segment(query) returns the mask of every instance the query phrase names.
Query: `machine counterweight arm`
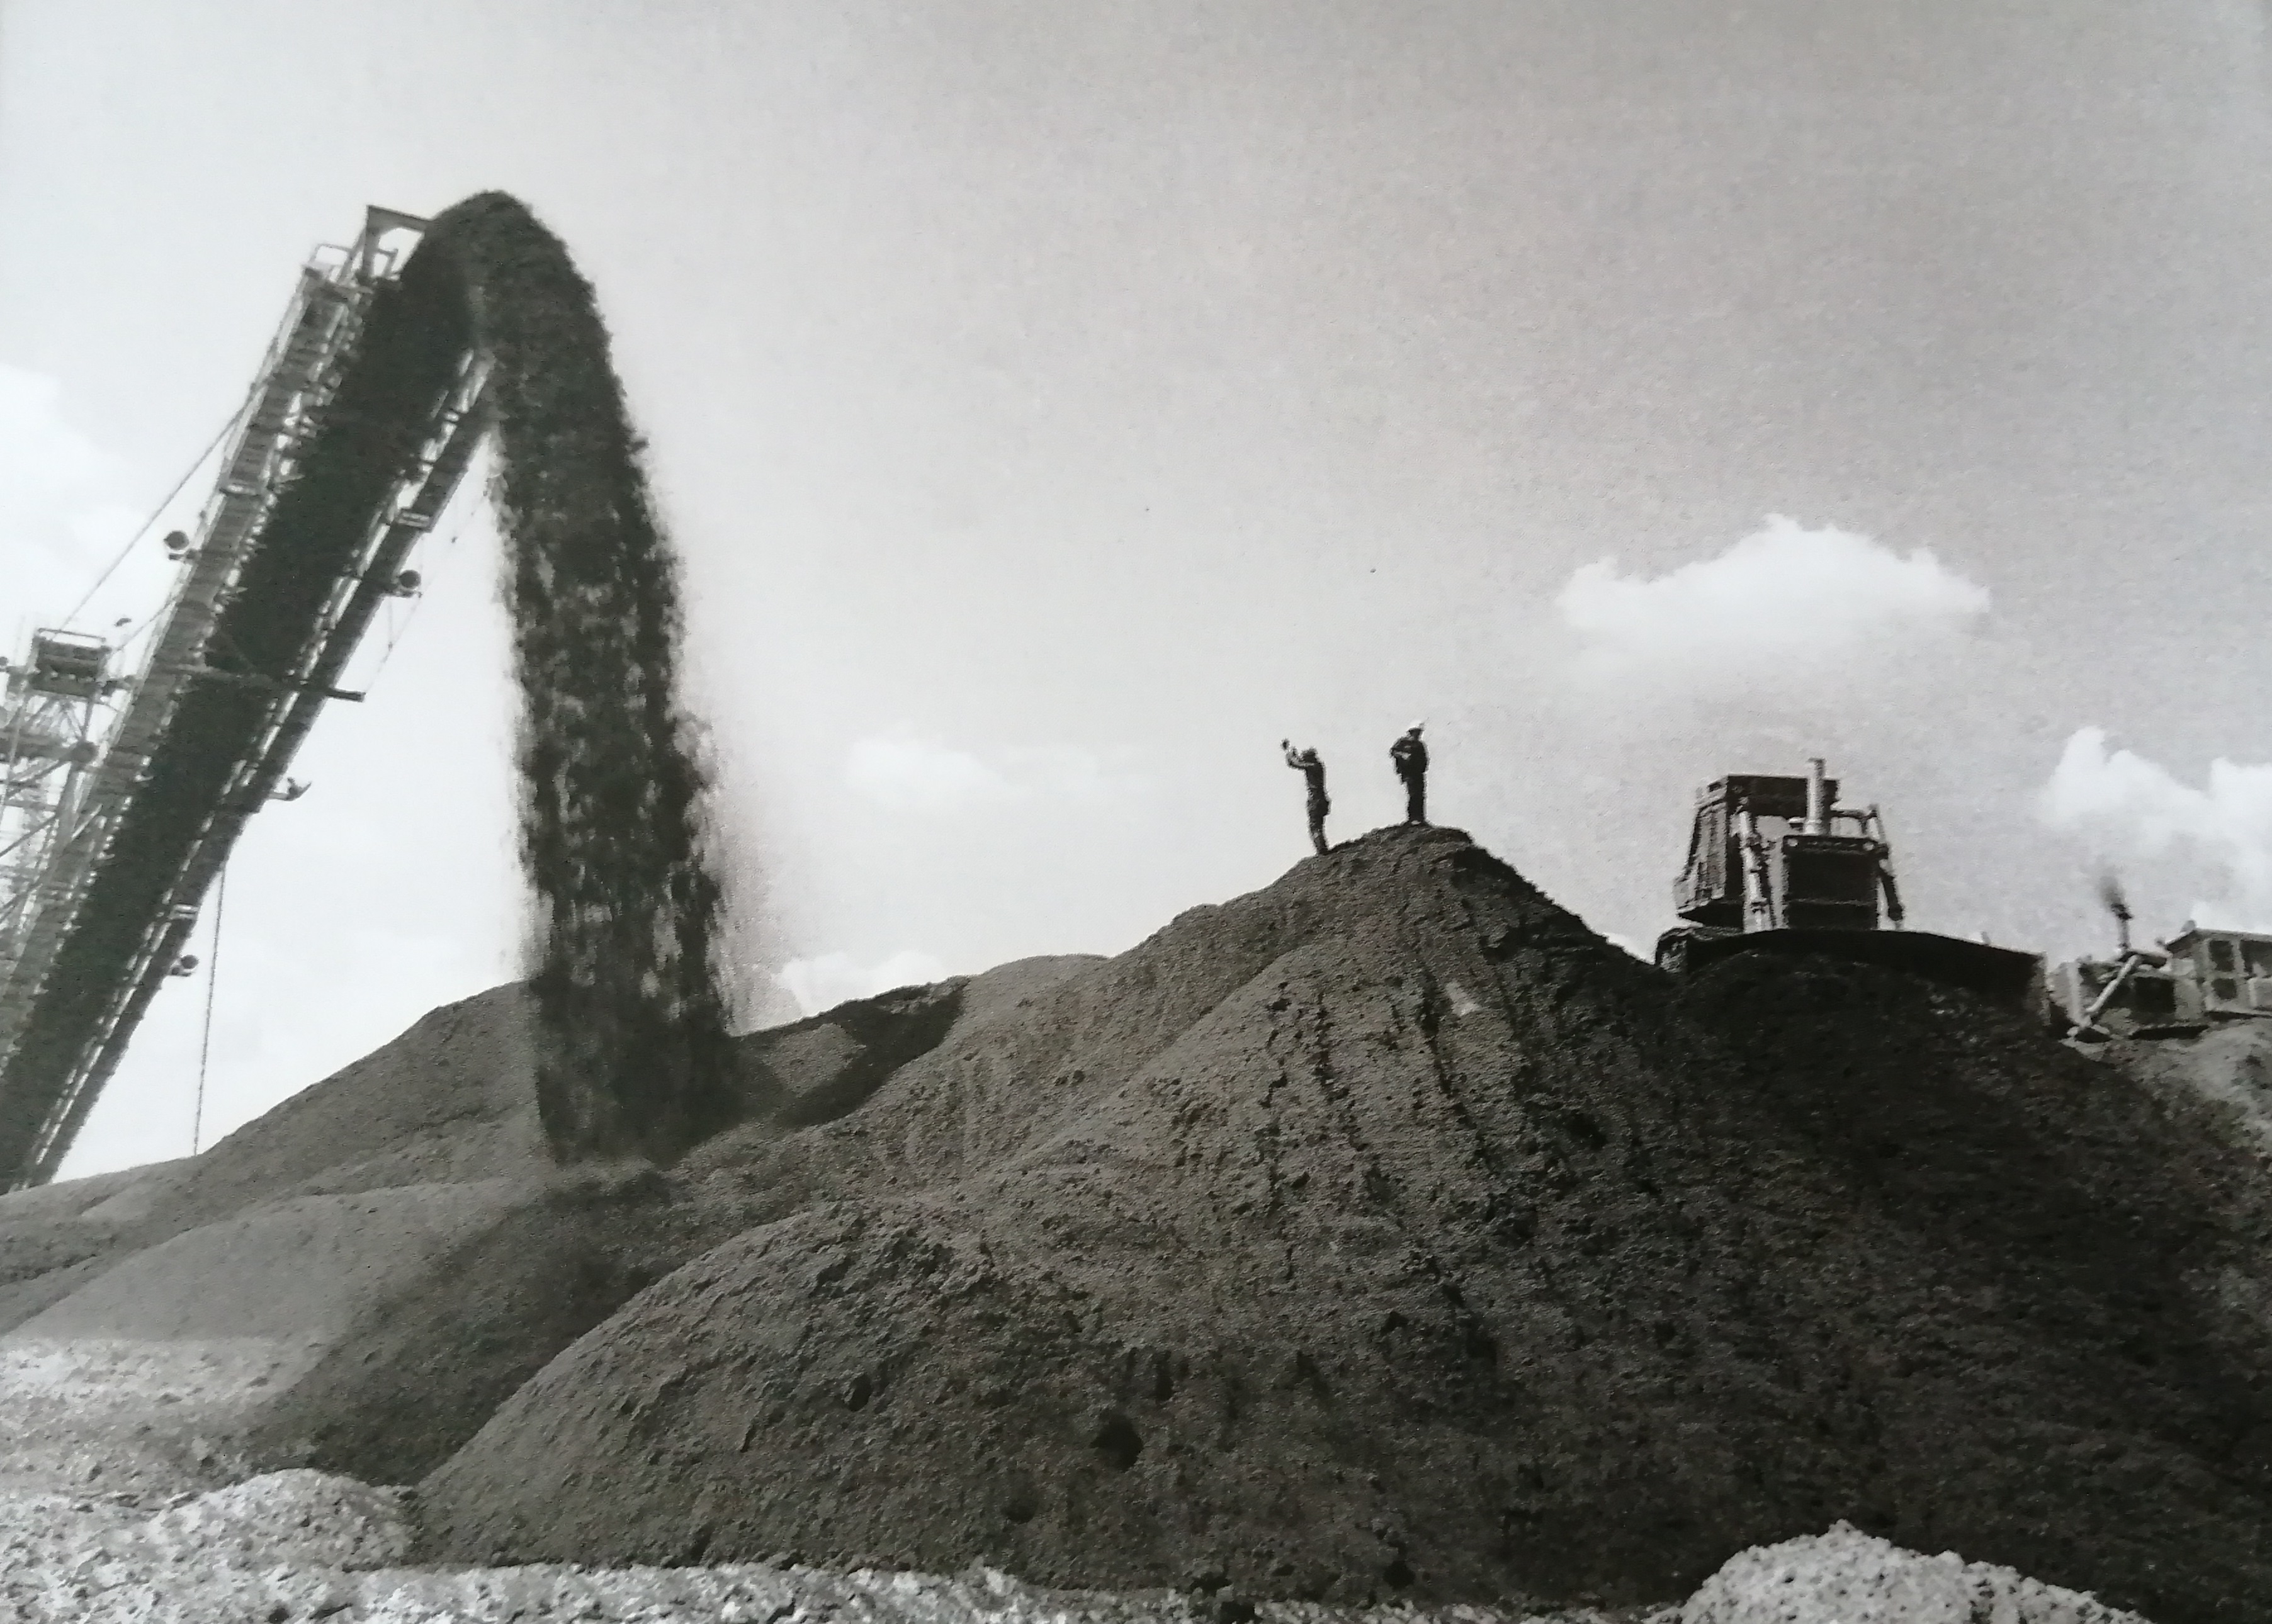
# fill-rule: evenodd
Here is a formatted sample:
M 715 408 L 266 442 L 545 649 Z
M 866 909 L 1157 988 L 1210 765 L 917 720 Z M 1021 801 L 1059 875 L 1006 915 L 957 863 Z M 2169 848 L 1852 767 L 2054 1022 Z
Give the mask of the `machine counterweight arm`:
M 2080 1021 L 2070 1027 L 2066 1035 L 2071 1040 L 2089 1032 L 2105 1035 L 2097 1024 L 2098 1018 L 2113 1002 L 2134 974 L 2146 962 L 2143 955 L 2133 950 L 2125 953 L 2117 972 L 2087 1009 Z
M 1746 804 L 1739 812 L 1745 898 L 1745 931 L 1771 930 L 1777 927 L 1772 889 L 1768 871 L 1764 841 L 1751 808 Z
M 1887 918 L 1892 928 L 1901 928 L 1905 916 L 1898 889 L 1891 855 L 1890 844 L 1879 808 L 1873 804 L 1869 809 L 1870 824 L 1882 850 L 1879 866 L 1879 875 L 1886 902 Z

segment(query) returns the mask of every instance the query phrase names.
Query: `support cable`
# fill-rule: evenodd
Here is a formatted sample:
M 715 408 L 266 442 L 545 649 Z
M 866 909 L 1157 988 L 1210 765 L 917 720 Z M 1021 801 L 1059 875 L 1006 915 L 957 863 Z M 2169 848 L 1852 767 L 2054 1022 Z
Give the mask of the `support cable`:
M 223 912 L 225 905 L 227 869 L 224 866 L 217 878 L 213 937 L 207 965 L 207 987 L 203 1021 L 198 1075 L 193 1114 L 192 1157 L 200 1150 L 203 1105 L 206 1091 Z
M 400 643 L 407 634 L 424 600 L 424 594 L 422 587 L 410 598 L 408 607 L 397 621 L 395 604 L 391 600 L 385 607 L 386 624 L 386 640 L 378 662 L 364 683 L 365 689 L 374 689 Z M 466 521 L 463 518 L 445 543 L 445 548 L 453 548 L 463 533 Z
M 245 401 L 232 412 L 201 453 L 184 472 L 172 489 L 129 538 L 116 556 L 64 621 L 63 627 L 68 629 L 168 510 L 243 416 L 253 396 L 249 391 Z
M 373 688 L 391 659 L 395 649 L 415 621 L 419 603 L 422 601 L 422 594 L 413 599 L 407 611 L 404 613 L 398 626 L 395 621 L 393 606 L 390 604 L 387 609 L 388 620 L 387 638 L 379 660 L 364 685 L 366 689 Z

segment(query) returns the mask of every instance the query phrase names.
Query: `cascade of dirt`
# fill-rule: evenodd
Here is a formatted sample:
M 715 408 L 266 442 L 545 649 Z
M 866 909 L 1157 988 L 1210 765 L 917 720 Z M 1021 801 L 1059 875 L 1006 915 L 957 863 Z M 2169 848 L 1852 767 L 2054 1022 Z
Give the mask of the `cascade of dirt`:
M 506 547 L 515 669 L 522 705 L 520 851 L 535 899 L 527 975 L 537 1009 L 539 1099 L 548 1139 L 561 1159 L 639 1152 L 667 1160 L 719 1124 L 730 1106 L 725 1004 L 713 950 L 721 922 L 721 890 L 706 858 L 702 805 L 707 780 L 679 694 L 676 652 L 682 622 L 676 557 L 657 521 L 595 297 L 559 241 L 512 197 L 484 192 L 437 216 L 403 273 L 402 294 L 438 325 L 464 325 L 490 368 L 484 399 L 493 420 L 498 473 L 491 489 Z

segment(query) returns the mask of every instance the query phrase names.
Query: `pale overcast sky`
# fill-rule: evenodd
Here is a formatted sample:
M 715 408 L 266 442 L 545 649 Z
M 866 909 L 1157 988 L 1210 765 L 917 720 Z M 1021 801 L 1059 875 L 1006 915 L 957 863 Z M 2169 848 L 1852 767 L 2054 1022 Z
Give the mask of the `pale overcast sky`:
M 741 950 L 766 1013 L 1033 953 L 1124 950 L 1184 908 L 1263 885 L 1307 850 L 1282 734 L 1324 752 L 1342 838 L 1397 815 L 1386 744 L 1424 716 L 1437 763 L 1431 808 L 1642 951 L 1665 926 L 1693 786 L 1724 771 L 1801 771 L 1810 752 L 1889 817 L 1915 924 L 2067 954 L 2102 943 L 2090 876 L 2118 861 L 2149 935 L 2194 913 L 2272 926 L 2272 581 L 2261 545 L 2272 503 L 2272 133 L 2261 8 L 2231 0 L 1939 0 L 1700 5 L 1693 0 L 1244 0 L 1241 4 L 842 4 L 10 0 L 0 23 L 0 457 L 11 636 L 64 612 L 238 402 L 309 249 L 353 234 L 366 202 L 431 213 L 480 189 L 512 190 L 562 235 L 596 287 L 687 577 L 696 704 L 713 726 L 736 861 L 770 900 Z M 333 707 L 302 758 L 311 794 L 263 814 L 233 864 L 213 1002 L 206 1140 L 388 1038 L 430 1007 L 510 977 L 519 923 L 494 538 L 472 502 L 415 561 L 430 584 L 365 705 Z M 171 982 L 71 1163 L 76 1173 L 187 1151 L 207 980 Z M 154 540 L 88 617 L 138 615 L 165 578 Z

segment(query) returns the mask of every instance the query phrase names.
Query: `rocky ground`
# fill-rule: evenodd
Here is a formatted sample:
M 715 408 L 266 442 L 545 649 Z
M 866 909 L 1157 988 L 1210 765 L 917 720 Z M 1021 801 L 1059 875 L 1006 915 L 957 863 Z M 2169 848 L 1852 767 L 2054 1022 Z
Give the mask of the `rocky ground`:
M 335 1624 L 496 1624 L 542 1619 L 650 1620 L 656 1624 L 1218 1624 L 1251 1618 L 1266 1624 L 2145 1624 L 2136 1614 L 1950 1553 L 1926 1559 L 1840 1524 L 1825 1534 L 1739 1553 L 1682 1605 L 1610 1610 L 1585 1605 L 1518 1614 L 1483 1606 L 1336 1608 L 1296 1602 L 1249 1603 L 1222 1591 L 1084 1592 L 1039 1589 L 991 1568 L 951 1576 L 752 1563 L 708 1567 L 595 1568 L 561 1565 L 442 1569 L 407 1565 L 415 1540 L 405 1489 L 379 1489 L 310 1470 L 262 1475 L 214 1492 L 163 1497 L 154 1511 L 131 1494 L 0 1494 L 0 1607 L 19 1624 L 205 1624 L 211 1620 L 333 1620 Z

